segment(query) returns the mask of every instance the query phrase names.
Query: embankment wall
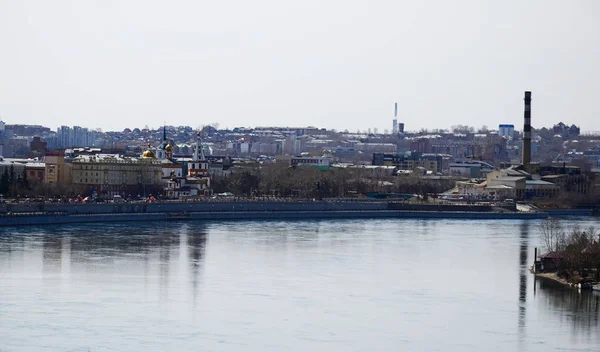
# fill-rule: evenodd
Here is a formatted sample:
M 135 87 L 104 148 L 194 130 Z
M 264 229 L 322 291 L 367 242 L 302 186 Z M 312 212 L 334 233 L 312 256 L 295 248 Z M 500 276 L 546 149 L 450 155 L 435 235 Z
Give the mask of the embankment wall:
M 172 221 L 195 220 L 278 220 L 301 219 L 339 219 L 378 218 L 406 218 L 429 219 L 441 218 L 450 219 L 490 219 L 494 220 L 505 219 L 540 219 L 546 217 L 547 213 L 528 213 L 468 212 L 451 212 L 380 210 L 363 210 L 359 211 L 343 210 L 340 211 L 249 211 L 190 212 L 172 213 L 161 212 L 157 213 L 125 213 L 83 214 L 16 214 L 0 216 L 0 226 L 46 225 L 51 224 L 84 223 L 141 221 Z
M 48 212 L 53 213 L 78 214 L 133 213 L 208 212 L 255 211 L 330 211 L 353 210 L 387 210 L 387 202 L 287 202 L 263 201 L 259 202 L 185 202 L 131 203 L 122 203 L 56 204 L 47 203 L 31 204 L 1 204 L 0 213 Z

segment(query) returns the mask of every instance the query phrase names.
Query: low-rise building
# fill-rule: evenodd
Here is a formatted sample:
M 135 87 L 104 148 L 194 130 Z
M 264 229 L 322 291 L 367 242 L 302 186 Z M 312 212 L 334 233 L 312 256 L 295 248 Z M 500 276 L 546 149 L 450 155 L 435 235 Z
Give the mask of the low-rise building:
M 46 153 L 44 160 L 45 166 L 44 174 L 44 178 L 46 183 L 69 184 L 72 182 L 72 164 L 65 161 L 65 156 L 63 152 L 57 151 Z
M 162 176 L 162 169 L 161 162 L 151 158 L 131 158 L 113 154 L 100 154 L 96 155 L 83 155 L 76 157 L 72 161 L 72 177 L 74 185 L 82 185 L 88 187 L 90 191 L 99 195 L 111 197 L 115 195 L 125 196 L 138 194 L 146 196 L 148 194 L 156 191 L 160 187 Z
M 488 174 L 486 187 L 494 187 L 493 189 L 502 189 L 506 190 L 510 188 L 512 191 L 510 192 L 513 198 L 518 199 L 523 199 L 525 196 L 526 183 L 527 177 L 525 176 L 511 176 L 504 171 L 506 170 L 496 170 Z M 496 186 L 504 186 L 502 187 L 495 187 Z M 509 191 L 503 191 L 506 193 Z
M 41 137 L 37 136 L 34 136 L 30 143 L 30 151 L 29 156 L 30 158 L 34 158 L 43 157 L 47 151 L 48 150 L 47 146 L 47 142 L 41 140 Z
M 467 177 L 468 178 L 485 178 L 489 172 L 493 172 L 494 168 L 491 164 L 480 160 L 462 159 L 464 160 L 457 160 L 449 165 L 450 175 Z
M 397 145 L 392 143 L 364 143 L 361 142 L 354 144 L 353 148 L 357 151 L 360 151 L 368 153 L 376 152 L 393 153 L 397 151 Z
M 23 172 L 25 168 L 25 163 L 19 162 L 9 158 L 5 158 L 0 156 L 0 176 L 6 172 L 11 172 L 11 168 L 15 176 L 16 177 L 23 174 Z
M 417 168 L 423 168 L 428 171 L 436 173 L 442 172 L 443 158 L 445 157 L 441 154 L 430 154 L 418 152 L 403 152 L 394 154 L 386 153 L 373 153 L 372 165 L 396 166 L 400 170 L 413 170 Z
M 479 178 L 481 175 L 481 165 L 473 163 L 450 163 L 450 175 L 456 176 L 460 176 L 468 178 Z
M 45 182 L 45 162 L 39 162 L 33 161 L 25 164 L 25 168 L 27 176 L 28 182 L 38 182 L 40 183 Z
M 321 157 L 307 155 L 295 156 L 290 157 L 290 166 L 294 167 L 301 166 L 312 166 L 322 168 L 327 168 L 331 166 L 334 162 L 334 158 L 330 151 L 325 151 Z
M 560 188 L 559 186 L 553 183 L 541 180 L 526 180 L 525 191 L 525 198 L 544 197 L 554 197 L 558 195 Z
M 554 183 L 538 179 L 532 179 L 531 175 L 524 171 L 518 168 L 505 169 L 495 170 L 487 175 L 486 193 L 495 192 L 495 196 L 500 199 L 501 196 L 508 196 L 515 199 L 525 199 L 537 197 L 554 197 L 558 195 L 560 187 Z

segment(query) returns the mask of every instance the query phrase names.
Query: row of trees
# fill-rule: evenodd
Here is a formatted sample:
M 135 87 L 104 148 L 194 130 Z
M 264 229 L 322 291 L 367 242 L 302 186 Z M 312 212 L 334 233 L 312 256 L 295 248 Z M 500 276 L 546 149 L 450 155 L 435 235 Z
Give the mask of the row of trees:
M 313 167 L 291 167 L 279 164 L 258 164 L 241 168 L 228 177 L 217 178 L 212 181 L 212 188 L 215 193 L 229 192 L 241 197 L 294 197 L 306 199 L 316 199 L 340 197 L 358 197 L 373 193 L 404 193 L 421 195 L 425 198 L 429 196 L 433 197 L 454 187 L 454 181 L 446 179 L 424 179 L 418 176 L 393 176 L 383 170 L 368 168 L 332 168 L 324 171 Z M 84 185 L 69 185 L 28 182 L 26 172 L 16 174 L 12 167 L 4 172 L 0 185 L 0 194 L 11 197 L 28 197 L 42 196 L 47 198 L 89 194 L 90 188 Z M 134 186 L 126 191 L 132 195 L 152 193 L 156 195 L 162 193 L 162 186 L 147 184 Z
M 26 169 L 16 171 L 13 165 L 8 168 L 6 168 L 0 177 L 0 195 L 4 197 L 18 198 L 21 197 L 46 197 L 46 198 L 67 196 L 71 197 L 74 195 L 82 194 L 88 190 L 87 186 L 82 185 L 46 183 L 40 182 L 36 180 L 30 181 L 27 176 Z
M 331 197 L 344 197 L 365 195 L 372 192 L 391 193 L 405 193 L 425 195 L 433 195 L 446 191 L 454 186 L 454 182 L 450 180 L 425 180 L 416 176 L 408 176 L 404 177 L 392 176 L 380 170 L 353 168 L 334 168 L 326 170 L 321 170 L 311 167 L 302 167 L 294 168 L 286 165 L 270 164 L 251 167 L 240 170 L 228 177 L 214 180 L 213 188 L 216 193 L 230 192 L 238 196 L 259 196 L 296 197 L 308 199 L 314 198 L 319 199 Z
M 19 194 L 21 191 L 29 189 L 30 186 L 25 168 L 20 172 L 15 171 L 14 165 L 12 165 L 8 168 L 5 168 L 0 179 L 0 194 L 4 196 L 11 196 L 13 197 Z
M 541 208 L 556 209 L 568 209 L 580 207 L 594 207 L 600 204 L 600 189 L 592 187 L 585 193 L 561 190 L 557 197 L 538 199 L 533 199 L 532 202 L 537 206 Z

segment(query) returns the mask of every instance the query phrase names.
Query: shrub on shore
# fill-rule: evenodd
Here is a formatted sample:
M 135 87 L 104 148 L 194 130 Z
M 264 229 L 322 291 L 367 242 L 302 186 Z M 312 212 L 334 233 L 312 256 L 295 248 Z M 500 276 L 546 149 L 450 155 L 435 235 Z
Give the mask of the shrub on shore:
M 557 266 L 559 276 L 566 278 L 570 281 L 574 280 L 580 283 L 586 278 L 591 276 L 596 280 L 600 280 L 600 245 L 598 235 L 594 227 L 583 230 L 578 227 L 573 228 L 567 232 L 562 226 L 559 220 L 555 218 L 549 218 L 540 225 L 540 233 L 544 244 L 547 251 L 558 253 Z

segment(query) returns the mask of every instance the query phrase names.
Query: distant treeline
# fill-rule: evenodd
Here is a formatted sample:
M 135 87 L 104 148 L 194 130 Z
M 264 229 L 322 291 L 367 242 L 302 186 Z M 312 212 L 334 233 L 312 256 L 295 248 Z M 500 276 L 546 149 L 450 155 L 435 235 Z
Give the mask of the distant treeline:
M 290 167 L 285 165 L 268 164 L 247 168 L 237 171 L 227 178 L 220 178 L 213 180 L 212 187 L 216 193 L 230 192 L 238 196 L 258 196 L 297 197 L 309 199 L 314 198 L 318 199 L 336 197 L 362 196 L 374 192 L 405 193 L 434 196 L 453 188 L 456 182 L 446 179 L 434 180 L 425 180 L 416 176 L 404 176 L 400 177 L 388 175 L 383 170 L 364 168 L 332 168 L 324 171 L 313 167 Z

